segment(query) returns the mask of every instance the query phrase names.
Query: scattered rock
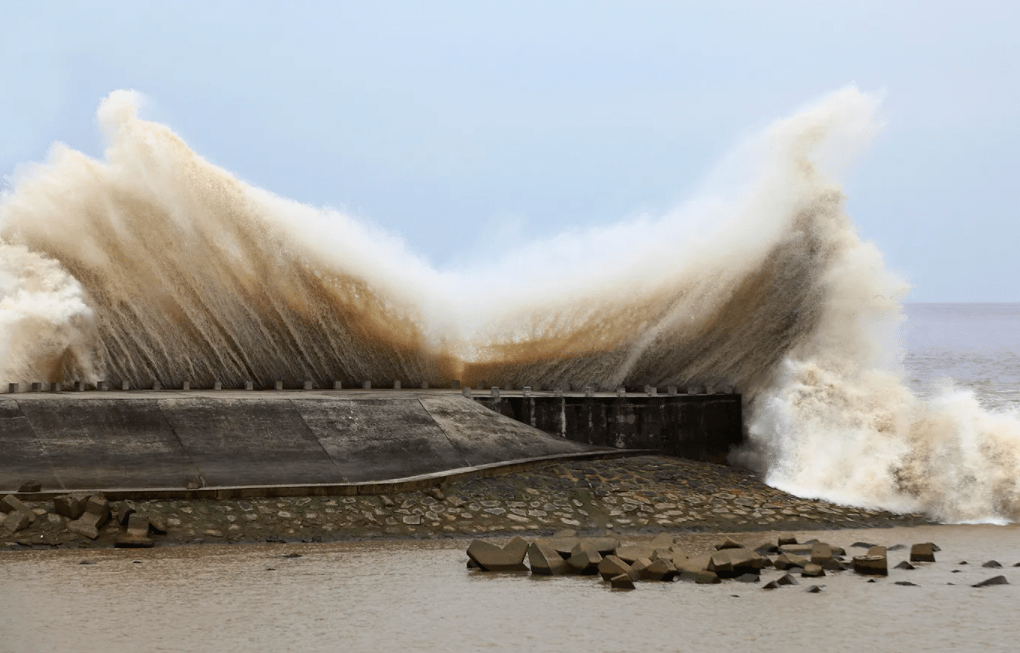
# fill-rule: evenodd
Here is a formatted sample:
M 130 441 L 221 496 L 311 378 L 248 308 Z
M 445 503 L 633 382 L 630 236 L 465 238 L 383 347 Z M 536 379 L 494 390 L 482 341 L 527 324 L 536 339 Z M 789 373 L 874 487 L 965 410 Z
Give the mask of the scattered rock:
M 793 567 L 804 567 L 810 563 L 810 560 L 804 557 L 794 554 L 788 554 L 784 553 L 777 557 L 774 563 L 775 567 L 780 570 L 787 570 Z
M 714 573 L 710 571 L 700 571 L 695 574 L 694 581 L 697 584 L 717 584 L 721 583 L 720 578 Z
M 898 551 L 906 549 L 906 546 L 903 544 L 897 544 L 887 548 L 888 551 Z
M 902 561 L 896 565 L 895 565 L 894 569 L 909 570 L 914 570 L 916 569 L 910 562 Z
M 793 575 L 789 574 L 785 574 L 776 581 L 780 586 L 791 585 L 799 585 L 799 583 Z
M 640 571 L 639 576 L 641 580 L 670 582 L 677 576 L 678 571 L 674 565 L 670 561 L 663 559 L 657 559 Z
M 817 577 L 825 577 L 825 572 L 821 566 L 813 563 L 810 563 L 804 567 L 801 573 L 801 577 L 808 577 L 812 578 Z
M 767 590 L 771 590 L 778 589 L 780 586 L 777 581 L 770 581 L 763 586 L 762 589 Z
M 634 581 L 629 574 L 623 573 L 610 578 L 612 590 L 631 590 L 635 589 Z
M 94 540 L 98 537 L 98 529 L 104 525 L 109 518 L 110 514 L 109 503 L 105 498 L 94 495 L 86 500 L 85 511 L 79 519 L 69 522 L 67 527 L 70 531 Z
M 823 589 L 824 586 L 812 585 L 805 590 L 805 592 L 810 593 L 820 593 L 824 590 Z
M 935 562 L 934 549 L 935 545 L 930 542 L 926 543 L 921 543 L 912 545 L 909 558 L 910 562 Z
M 778 536 L 778 546 L 781 547 L 785 545 L 794 545 L 798 543 L 796 537 L 791 534 L 786 534 Z
M 853 572 L 863 575 L 873 575 L 888 576 L 887 556 L 866 555 L 864 556 L 858 556 L 853 558 Z
M 870 549 L 876 546 L 875 544 L 858 541 L 850 545 L 851 548 L 861 548 Z
M 759 546 L 754 551 L 759 554 L 764 556 L 777 554 L 779 550 L 778 546 L 768 543 L 766 543 Z
M 501 547 L 485 541 L 476 539 L 468 546 L 467 555 L 478 564 L 483 571 L 498 572 L 527 571 L 527 567 L 524 563 L 524 558 L 528 550 L 528 543 L 520 537 L 515 537 L 505 546 Z
M 918 587 L 918 585 L 912 582 L 908 581 L 897 581 L 893 584 L 901 586 Z
M 149 531 L 149 521 L 144 516 L 131 512 L 128 518 L 127 529 L 125 534 L 116 540 L 115 547 L 120 548 L 148 548 L 153 546 L 154 542 L 148 537 Z
M 285 559 L 297 559 L 303 557 L 302 554 L 296 553 L 288 553 L 281 556 L 281 557 Z
M 994 560 L 989 561 L 982 564 L 982 568 L 1000 568 L 1003 566 L 999 562 Z
M 738 582 L 751 583 L 756 583 L 760 581 L 760 575 L 751 573 L 746 573 L 739 576 L 734 579 Z
M 9 494 L 0 499 L 0 511 L 7 513 L 15 511 L 30 513 L 33 511 L 19 499 L 11 494 Z
M 123 526 L 127 526 L 130 516 L 135 513 L 135 507 L 132 501 L 119 501 L 112 504 L 111 508 L 116 514 L 118 522 Z
M 972 587 L 977 588 L 999 585 L 1009 585 L 1008 580 L 1004 576 L 1000 575 L 972 585 Z
M 152 534 L 163 535 L 167 535 L 167 527 L 166 518 L 151 515 L 147 517 L 149 525 L 149 529 Z
M 72 520 L 79 519 L 85 510 L 86 496 L 78 495 L 64 494 L 66 495 L 60 495 L 54 498 L 54 509 L 57 514 Z
M 621 574 L 625 574 L 630 575 L 635 580 L 638 576 L 637 572 L 633 571 L 630 565 L 617 556 L 613 555 L 607 555 L 599 564 L 598 571 L 603 580 L 609 580 Z
M 554 548 L 543 542 L 533 542 L 528 549 L 528 558 L 530 567 L 533 574 L 544 575 L 561 575 L 571 572 L 571 567 Z
M 733 540 L 733 539 L 728 538 L 722 542 L 715 545 L 715 550 L 736 549 L 744 549 L 743 545 Z
M 30 513 L 19 511 L 12 511 L 7 515 L 2 527 L 5 532 L 12 534 L 28 527 L 33 522 L 29 515 Z
M 602 557 L 596 548 L 589 542 L 585 540 L 581 540 L 575 547 L 567 561 L 570 567 L 577 573 L 583 575 L 593 575 L 598 573 L 598 565 L 602 561 Z
M 19 489 L 19 493 L 33 493 L 40 492 L 42 488 L 41 482 L 37 480 L 29 480 L 22 485 Z

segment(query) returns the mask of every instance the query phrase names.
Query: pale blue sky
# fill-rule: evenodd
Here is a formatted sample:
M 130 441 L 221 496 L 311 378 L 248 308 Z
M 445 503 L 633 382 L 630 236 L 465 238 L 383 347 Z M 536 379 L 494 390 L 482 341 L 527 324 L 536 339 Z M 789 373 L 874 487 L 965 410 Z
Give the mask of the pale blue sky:
M 55 139 L 97 156 L 102 148 L 93 115 L 100 99 L 116 88 L 134 88 L 153 99 L 144 116 L 169 124 L 202 155 L 253 183 L 299 201 L 340 208 L 397 232 L 438 267 L 450 266 L 534 236 L 618 220 L 642 211 L 663 211 L 681 202 L 735 141 L 828 92 L 855 81 L 862 90 L 884 92 L 886 128 L 847 183 L 850 211 L 861 231 L 886 253 L 888 264 L 915 285 L 911 301 L 1020 301 L 1016 245 L 1020 231 L 1020 2 L 777 0 L 754 2 L 292 2 L 0 2 L 0 174 L 23 161 L 40 160 Z

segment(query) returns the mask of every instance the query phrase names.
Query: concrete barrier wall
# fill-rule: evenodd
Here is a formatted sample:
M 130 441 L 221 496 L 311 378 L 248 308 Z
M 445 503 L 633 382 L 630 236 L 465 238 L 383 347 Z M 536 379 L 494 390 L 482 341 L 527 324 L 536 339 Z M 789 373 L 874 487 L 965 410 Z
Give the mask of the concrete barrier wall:
M 722 462 L 733 447 L 739 445 L 743 440 L 742 402 L 739 394 L 629 396 L 509 396 L 502 394 L 497 398 L 487 395 L 474 395 L 474 399 L 491 410 L 546 432 L 574 441 L 597 446 L 633 449 L 655 449 L 667 454 L 699 460 Z
M 550 435 L 487 409 L 459 395 L 420 396 L 399 394 L 390 398 L 323 396 L 296 394 L 261 397 L 163 396 L 139 397 L 137 392 L 114 396 L 59 395 L 13 396 L 0 400 L 0 492 L 14 491 L 31 478 L 41 481 L 43 489 L 184 488 L 191 483 L 206 487 L 357 483 L 410 477 L 510 460 L 596 451 L 592 446 Z

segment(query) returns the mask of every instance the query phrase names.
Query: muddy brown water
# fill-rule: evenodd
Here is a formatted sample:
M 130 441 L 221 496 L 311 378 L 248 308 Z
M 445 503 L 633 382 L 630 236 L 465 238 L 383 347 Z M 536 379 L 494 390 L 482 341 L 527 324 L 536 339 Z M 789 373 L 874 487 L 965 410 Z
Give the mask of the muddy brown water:
M 858 540 L 888 545 L 933 541 L 942 547 L 937 563 L 909 571 L 891 570 L 891 577 L 871 583 L 848 572 L 768 592 L 760 585 L 779 573 L 763 574 L 762 583 L 701 586 L 685 583 L 640 583 L 634 592 L 615 592 L 591 577 L 536 578 L 525 574 L 493 575 L 465 570 L 464 541 L 396 541 L 293 545 L 201 546 L 134 551 L 29 551 L 0 554 L 0 649 L 3 653 L 157 651 L 738 651 L 841 651 L 1016 650 L 1020 627 L 1015 611 L 1020 589 L 1020 528 L 1013 526 L 934 526 L 802 533 L 845 547 Z M 715 533 L 684 536 L 692 548 L 707 547 L 722 537 Z M 971 584 L 1001 573 L 1013 584 L 974 590 Z M 771 534 L 731 535 L 749 545 L 771 538 Z M 909 555 L 905 550 L 890 552 L 890 567 Z M 984 569 L 980 564 L 993 558 L 1003 564 L 1003 569 Z M 804 592 L 812 583 L 826 586 L 820 595 Z M 897 580 L 912 580 L 918 587 L 895 586 Z

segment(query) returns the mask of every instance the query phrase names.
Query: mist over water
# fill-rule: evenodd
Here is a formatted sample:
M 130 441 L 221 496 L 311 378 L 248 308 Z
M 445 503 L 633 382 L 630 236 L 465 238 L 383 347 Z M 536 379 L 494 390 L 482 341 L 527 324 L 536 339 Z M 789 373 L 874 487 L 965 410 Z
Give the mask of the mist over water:
M 1013 412 L 989 411 L 971 393 L 951 388 L 922 399 L 906 385 L 897 337 L 907 285 L 885 270 L 880 251 L 860 239 L 844 210 L 838 178 L 877 131 L 877 100 L 849 87 L 774 125 L 729 153 L 695 199 L 665 215 L 644 217 L 530 244 L 482 266 L 436 271 L 395 239 L 343 214 L 292 203 L 243 182 L 200 158 L 166 127 L 137 118 L 137 95 L 119 90 L 103 101 L 97 115 L 110 144 L 101 162 L 57 144 L 45 164 L 23 166 L 0 201 L 0 367 L 8 381 L 126 380 L 135 388 L 162 385 L 271 385 L 274 381 L 447 383 L 552 386 L 735 385 L 747 401 L 749 443 L 734 459 L 764 471 L 770 484 L 798 494 L 893 510 L 919 510 L 945 521 L 1020 520 L 1020 420 Z

